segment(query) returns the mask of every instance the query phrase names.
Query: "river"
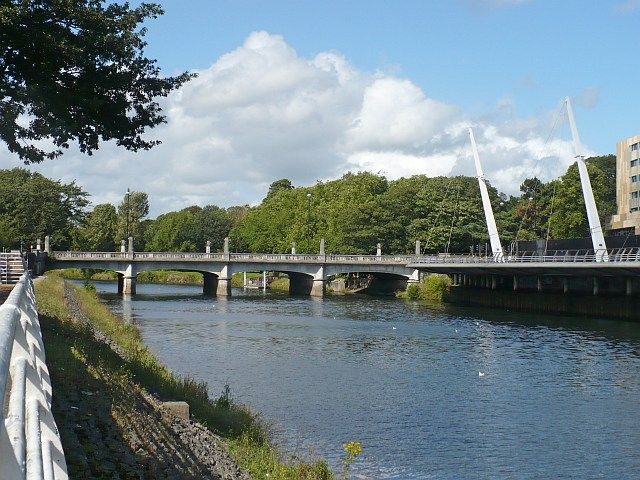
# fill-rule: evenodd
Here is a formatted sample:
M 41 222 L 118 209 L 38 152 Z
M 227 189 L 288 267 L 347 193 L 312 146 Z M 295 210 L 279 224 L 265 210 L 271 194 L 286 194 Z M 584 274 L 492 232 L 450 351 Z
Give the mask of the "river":
M 306 298 L 234 289 L 232 298 L 203 297 L 199 287 L 138 284 L 138 295 L 126 298 L 117 295 L 115 284 L 95 282 L 99 293 L 111 309 L 139 327 L 144 341 L 171 370 L 208 382 L 211 395 L 217 397 L 228 383 L 234 398 L 259 412 L 272 426 L 276 440 L 288 453 L 325 457 L 334 471 L 340 472 L 341 444 L 354 440 L 362 442 L 363 454 L 353 466 L 354 477 L 378 479 L 638 478 L 640 471 L 640 324 L 454 307 L 434 308 L 394 299 L 361 296 Z

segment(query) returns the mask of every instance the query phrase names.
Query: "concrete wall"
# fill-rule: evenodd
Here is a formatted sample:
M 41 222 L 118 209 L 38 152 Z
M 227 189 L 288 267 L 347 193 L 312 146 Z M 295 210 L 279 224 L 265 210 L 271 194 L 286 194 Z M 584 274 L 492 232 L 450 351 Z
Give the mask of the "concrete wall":
M 459 305 L 480 306 L 552 314 L 574 314 L 595 317 L 610 318 L 640 321 L 640 312 L 637 307 L 638 303 L 637 297 L 616 295 L 612 296 L 595 296 L 591 293 L 579 292 L 560 293 L 554 292 L 491 290 L 492 289 L 453 286 L 444 301 Z

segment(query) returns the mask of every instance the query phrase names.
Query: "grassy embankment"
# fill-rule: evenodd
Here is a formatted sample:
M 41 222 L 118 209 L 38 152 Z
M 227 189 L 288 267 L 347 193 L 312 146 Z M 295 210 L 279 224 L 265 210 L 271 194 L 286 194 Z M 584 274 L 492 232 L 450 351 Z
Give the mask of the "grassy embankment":
M 203 285 L 203 278 L 201 274 L 197 272 L 185 272 L 165 270 L 158 270 L 156 271 L 149 271 L 140 273 L 137 277 L 137 281 L 141 283 L 194 285 Z M 66 279 L 105 281 L 117 281 L 117 273 L 110 271 L 99 271 L 85 270 L 74 268 L 60 270 L 55 270 L 50 273 Z
M 451 279 L 446 275 L 432 274 L 423 279 L 423 281 L 419 283 L 409 284 L 406 291 L 397 292 L 396 297 L 401 298 L 415 300 L 421 300 L 433 303 L 441 303 L 444 297 L 449 290 L 451 285 Z
M 126 471 L 123 476 L 113 476 L 114 468 L 136 468 L 136 461 L 125 462 L 123 458 L 136 457 L 139 453 L 123 452 L 114 446 L 125 435 L 122 425 L 135 415 L 136 403 L 127 401 L 137 392 L 151 392 L 154 396 L 163 400 L 183 400 L 189 402 L 192 418 L 224 437 L 229 450 L 241 468 L 257 479 L 326 479 L 332 477 L 325 462 L 291 464 L 282 461 L 276 449 L 269 444 L 266 429 L 255 415 L 245 407 L 235 403 L 225 391 L 219 399 L 209 399 L 207 385 L 187 377 L 179 377 L 164 367 L 144 345 L 136 327 L 122 322 L 105 307 L 93 292 L 66 284 L 55 276 L 49 276 L 36 283 L 38 305 L 54 391 L 54 414 L 58 420 L 70 470 L 78 478 L 129 478 Z M 100 447 L 96 446 L 96 441 L 79 431 L 72 416 L 79 408 L 71 404 L 60 404 L 60 398 L 74 402 L 74 396 L 80 402 L 85 394 L 92 395 L 91 401 L 96 403 L 96 412 L 86 414 L 99 416 L 102 411 L 111 409 L 111 415 L 101 420 L 100 429 L 116 432 Z M 72 312 L 65 300 L 65 288 L 79 312 Z M 87 323 L 78 321 L 78 315 L 85 319 Z M 145 478 L 155 478 L 152 472 Z M 100 409 L 100 402 L 104 402 L 108 402 Z M 113 424 L 107 425 L 110 417 Z

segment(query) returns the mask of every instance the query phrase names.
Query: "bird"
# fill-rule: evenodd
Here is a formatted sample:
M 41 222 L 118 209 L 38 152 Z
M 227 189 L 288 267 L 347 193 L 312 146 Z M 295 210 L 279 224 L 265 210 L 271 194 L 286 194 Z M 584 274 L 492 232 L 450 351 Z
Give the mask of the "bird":
M 478 373 L 479 377 L 484 377 L 486 374 L 483 372 L 479 371 Z
M 391 329 L 396 330 L 396 327 L 394 326 L 391 327 L 393 328 Z
M 458 331 L 459 330 L 455 329 L 455 333 L 458 333 Z
M 476 326 L 479 326 L 479 322 L 476 322 Z

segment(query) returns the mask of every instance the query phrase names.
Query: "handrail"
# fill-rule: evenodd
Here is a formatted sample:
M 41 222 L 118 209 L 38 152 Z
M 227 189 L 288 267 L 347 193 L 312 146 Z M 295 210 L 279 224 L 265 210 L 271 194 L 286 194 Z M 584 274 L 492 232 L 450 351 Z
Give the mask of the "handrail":
M 29 273 L 25 271 L 0 309 L 0 399 L 9 398 L 6 416 L 0 424 L 0 444 L 0 470 L 2 479 L 39 479 L 67 480 L 68 476 L 61 441 L 51 410 L 51 387 L 35 300 L 33 285 Z
M 376 263 L 402 265 L 411 264 L 458 263 L 462 264 L 475 263 L 536 263 L 633 262 L 640 261 L 640 248 L 617 248 L 595 251 L 586 249 L 552 250 L 540 253 L 539 251 L 525 251 L 509 254 L 494 255 L 490 254 L 442 254 L 418 256 L 406 255 L 356 255 L 334 254 L 323 255 L 313 254 L 229 253 L 161 252 L 53 252 L 53 257 L 58 260 L 71 260 L 162 261 L 202 261 L 231 262 L 334 263 L 360 263 L 369 264 Z
M 90 252 L 54 251 L 52 257 L 57 260 L 85 260 L 108 261 L 112 260 L 119 261 L 137 260 L 154 261 L 180 260 L 195 261 L 231 261 L 254 262 L 276 262 L 299 263 L 303 262 L 324 263 L 382 263 L 405 264 L 415 257 L 404 255 L 351 255 L 333 254 L 329 255 L 307 254 L 281 254 L 259 253 L 232 253 L 228 254 L 220 253 L 176 252 Z
M 537 251 L 526 251 L 515 254 L 494 255 L 476 255 L 466 254 L 441 256 L 437 255 L 415 257 L 410 264 L 467 264 L 471 263 L 478 264 L 509 263 L 591 263 L 596 262 L 601 263 L 636 262 L 640 261 L 640 248 L 616 248 L 604 250 L 564 250 L 546 251 L 541 254 Z

